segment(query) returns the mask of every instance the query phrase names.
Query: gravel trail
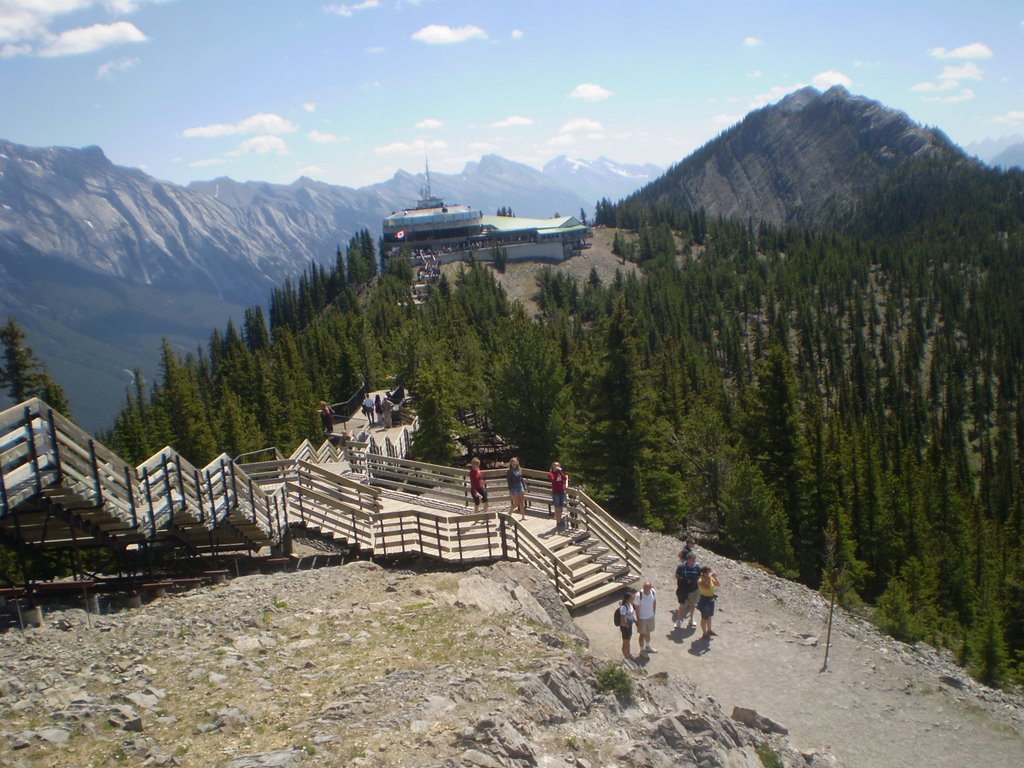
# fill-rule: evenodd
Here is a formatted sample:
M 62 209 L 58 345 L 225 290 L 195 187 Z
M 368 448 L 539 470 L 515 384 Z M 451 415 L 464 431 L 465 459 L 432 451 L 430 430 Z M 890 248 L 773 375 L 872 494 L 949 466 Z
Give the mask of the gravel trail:
M 856 616 L 837 608 L 827 671 L 823 667 L 828 604 L 818 593 L 698 548 L 700 563 L 713 565 L 721 581 L 714 627 L 719 635 L 708 644 L 698 641 L 699 632 L 675 631 L 671 613 L 675 608 L 674 571 L 681 542 L 671 537 L 642 532 L 644 572 L 659 593 L 657 624 L 653 644 L 657 652 L 637 662 L 648 673 L 682 674 L 730 713 L 734 706 L 748 707 L 788 728 L 795 747 L 830 750 L 845 768 L 928 766 L 934 768 L 980 763 L 997 768 L 1024 767 L 1024 701 L 981 685 L 933 649 L 896 642 Z M 619 660 L 621 640 L 611 620 L 611 601 L 582 610 L 575 618 L 597 654 Z

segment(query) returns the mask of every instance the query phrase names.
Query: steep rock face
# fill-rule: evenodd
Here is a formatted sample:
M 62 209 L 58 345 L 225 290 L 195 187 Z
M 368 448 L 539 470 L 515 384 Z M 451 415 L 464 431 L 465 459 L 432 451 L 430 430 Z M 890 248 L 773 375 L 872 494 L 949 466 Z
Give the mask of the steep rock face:
M 821 226 L 856 202 L 865 191 L 884 182 L 897 167 L 916 158 L 937 155 L 964 156 L 940 131 L 920 127 L 903 114 L 868 99 L 851 95 L 838 85 L 824 93 L 808 87 L 789 95 L 775 105 L 758 110 L 673 168 L 633 198 L 647 204 L 664 204 L 691 209 L 704 208 L 709 215 L 764 221 L 777 225 Z

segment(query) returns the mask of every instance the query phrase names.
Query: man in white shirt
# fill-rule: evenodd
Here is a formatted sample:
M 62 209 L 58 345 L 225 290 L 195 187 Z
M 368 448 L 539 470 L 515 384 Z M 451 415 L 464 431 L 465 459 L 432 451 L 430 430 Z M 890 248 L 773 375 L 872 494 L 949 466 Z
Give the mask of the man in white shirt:
M 656 653 L 656 650 L 650 644 L 651 635 L 655 629 L 656 601 L 656 592 L 649 581 L 645 581 L 641 590 L 636 593 L 634 600 L 637 616 L 638 639 L 640 647 L 640 654 Z

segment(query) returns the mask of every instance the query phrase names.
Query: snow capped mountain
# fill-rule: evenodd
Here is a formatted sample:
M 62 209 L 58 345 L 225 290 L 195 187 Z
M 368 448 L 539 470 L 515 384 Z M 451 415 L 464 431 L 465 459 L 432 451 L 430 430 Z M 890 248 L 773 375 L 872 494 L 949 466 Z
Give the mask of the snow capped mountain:
M 562 186 L 569 188 L 581 197 L 591 202 L 590 208 L 600 199 L 606 198 L 614 202 L 627 196 L 661 175 L 664 169 L 654 164 L 635 165 L 617 162 L 603 156 L 591 161 L 572 158 L 562 155 L 547 162 L 542 171 Z

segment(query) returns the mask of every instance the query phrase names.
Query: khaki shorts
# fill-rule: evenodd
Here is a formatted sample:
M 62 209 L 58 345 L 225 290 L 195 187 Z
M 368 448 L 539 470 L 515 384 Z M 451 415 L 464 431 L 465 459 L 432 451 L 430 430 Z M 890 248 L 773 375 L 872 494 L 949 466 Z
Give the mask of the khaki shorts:
M 652 634 L 655 630 L 655 620 L 653 617 L 649 619 L 638 619 L 636 623 L 638 632 L 640 634 Z
M 699 596 L 699 590 L 695 590 L 688 594 L 686 598 L 682 603 L 684 610 L 684 614 L 688 613 L 696 607 Z

